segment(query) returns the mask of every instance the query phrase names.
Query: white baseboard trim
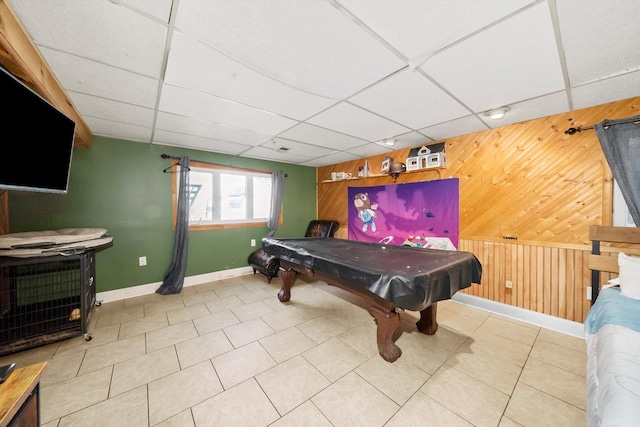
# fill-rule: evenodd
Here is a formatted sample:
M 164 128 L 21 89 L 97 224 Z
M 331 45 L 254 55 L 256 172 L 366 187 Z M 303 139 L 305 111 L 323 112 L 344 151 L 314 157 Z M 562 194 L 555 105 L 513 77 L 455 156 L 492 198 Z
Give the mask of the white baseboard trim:
M 97 302 L 107 302 L 125 299 L 154 293 L 160 286 L 163 282 L 156 282 L 147 284 L 97 293 L 96 298 Z M 198 275 L 185 277 L 183 286 L 185 287 L 197 285 L 226 278 L 252 273 L 254 271 L 248 266 L 239 268 L 219 271 Z
M 485 299 L 462 293 L 456 293 L 451 300 L 470 306 L 534 325 L 584 339 L 584 327 L 582 323 L 567 320 L 490 300 Z M 162 283 L 156 282 L 132 287 L 97 293 L 96 300 L 100 302 L 107 302 L 125 299 L 154 293 Z M 253 273 L 252 268 L 250 266 L 214 272 L 193 276 L 185 277 L 184 287 L 193 286 L 218 280 Z
M 458 292 L 451 299 L 460 303 L 507 317 L 520 321 L 583 339 L 585 338 L 584 325 L 581 323 L 560 318 L 537 312 L 474 296 Z

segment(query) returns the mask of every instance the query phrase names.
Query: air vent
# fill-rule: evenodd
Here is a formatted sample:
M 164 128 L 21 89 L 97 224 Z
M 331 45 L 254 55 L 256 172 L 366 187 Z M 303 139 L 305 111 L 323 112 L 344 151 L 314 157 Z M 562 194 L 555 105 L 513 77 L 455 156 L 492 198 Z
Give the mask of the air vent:
M 284 147 L 280 147 L 279 149 L 278 147 L 278 151 L 282 152 L 286 152 L 289 151 L 289 148 Z

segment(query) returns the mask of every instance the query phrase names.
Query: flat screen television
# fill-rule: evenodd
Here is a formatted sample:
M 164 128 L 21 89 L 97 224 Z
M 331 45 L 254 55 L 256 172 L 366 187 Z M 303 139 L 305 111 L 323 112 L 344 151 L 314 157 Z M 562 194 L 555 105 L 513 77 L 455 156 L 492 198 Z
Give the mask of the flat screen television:
M 0 165 L 0 189 L 57 193 L 67 194 L 75 131 L 75 123 L 51 104 L 0 66 L 0 97 L 4 106 L 0 119 L 5 133 L 2 137 L 4 154 L 2 165 Z M 10 137 L 8 129 L 13 129 Z

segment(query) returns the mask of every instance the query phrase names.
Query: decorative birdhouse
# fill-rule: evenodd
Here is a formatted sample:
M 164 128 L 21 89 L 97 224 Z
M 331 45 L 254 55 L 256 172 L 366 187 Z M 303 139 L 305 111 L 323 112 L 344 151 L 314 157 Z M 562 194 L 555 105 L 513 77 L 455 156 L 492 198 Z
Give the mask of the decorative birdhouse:
M 426 168 L 435 168 L 446 167 L 446 157 L 445 153 L 441 152 L 430 154 L 426 157 Z
M 414 148 L 410 150 L 409 155 L 406 160 L 406 165 L 407 171 L 413 170 L 417 170 L 426 167 L 426 158 L 431 153 L 430 149 L 424 146 L 418 148 Z

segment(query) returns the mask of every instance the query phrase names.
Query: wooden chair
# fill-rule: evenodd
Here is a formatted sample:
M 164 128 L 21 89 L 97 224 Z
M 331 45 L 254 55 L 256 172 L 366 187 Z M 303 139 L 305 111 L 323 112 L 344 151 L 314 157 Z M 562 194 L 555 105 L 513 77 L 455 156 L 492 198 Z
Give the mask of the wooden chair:
M 266 253 L 261 247 L 249 255 L 248 259 L 248 263 L 253 269 L 253 273 L 260 272 L 266 276 L 269 284 L 272 278 L 277 276 L 280 267 L 279 258 Z M 308 225 L 305 236 L 313 238 L 320 237 L 333 237 L 339 226 L 338 221 L 328 220 L 311 220 Z

